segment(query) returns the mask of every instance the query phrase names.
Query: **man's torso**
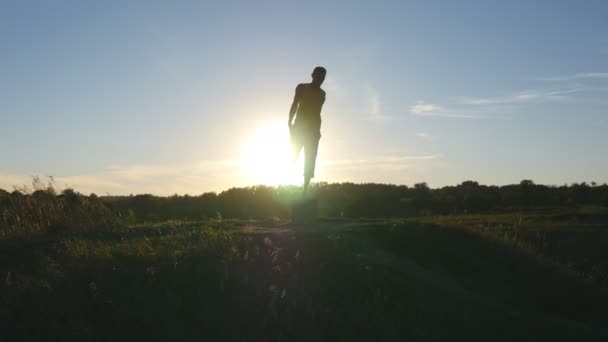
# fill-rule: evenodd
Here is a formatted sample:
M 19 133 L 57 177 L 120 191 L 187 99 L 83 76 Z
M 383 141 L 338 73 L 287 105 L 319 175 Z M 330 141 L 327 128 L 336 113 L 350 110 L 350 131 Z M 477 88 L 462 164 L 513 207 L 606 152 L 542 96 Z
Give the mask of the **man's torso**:
M 321 116 L 320 116 L 322 107 L 325 101 L 325 91 L 318 87 L 315 87 L 310 84 L 299 84 L 296 90 L 299 94 L 299 103 L 295 123 L 295 125 L 304 126 L 312 130 L 320 130 L 321 122 Z

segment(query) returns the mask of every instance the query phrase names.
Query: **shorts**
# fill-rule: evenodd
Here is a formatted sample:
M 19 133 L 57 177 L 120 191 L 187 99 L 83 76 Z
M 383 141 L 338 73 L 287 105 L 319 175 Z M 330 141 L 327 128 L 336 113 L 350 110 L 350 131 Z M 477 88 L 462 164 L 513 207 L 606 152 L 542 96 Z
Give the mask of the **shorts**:
M 291 140 L 294 151 L 294 159 L 297 159 L 301 150 L 304 149 L 304 156 L 305 160 L 304 165 L 304 177 L 310 179 L 314 177 L 315 165 L 319 142 L 321 135 L 318 130 L 312 130 L 305 126 L 296 124 L 291 130 Z

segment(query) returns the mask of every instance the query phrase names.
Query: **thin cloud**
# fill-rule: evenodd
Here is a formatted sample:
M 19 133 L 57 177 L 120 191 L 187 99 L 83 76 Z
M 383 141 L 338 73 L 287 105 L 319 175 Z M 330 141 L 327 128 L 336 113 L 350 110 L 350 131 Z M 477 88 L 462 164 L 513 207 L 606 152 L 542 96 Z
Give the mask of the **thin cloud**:
M 419 132 L 415 134 L 416 136 L 425 140 L 431 141 L 436 139 L 436 136 L 430 134 L 425 132 Z
M 67 188 L 72 188 L 83 193 L 96 193 L 100 194 L 111 193 L 118 193 L 124 190 L 129 194 L 126 184 L 101 175 L 76 175 L 74 176 L 65 176 L 53 177 L 53 184 L 57 191 L 61 191 Z M 38 175 L 33 174 L 27 175 L 20 174 L 2 173 L 0 176 L 0 189 L 11 190 L 14 188 L 24 188 L 32 190 L 31 186 L 33 178 Z M 40 178 L 44 182 L 48 181 L 44 176 Z
M 441 159 L 442 155 L 438 153 L 437 154 L 421 155 L 392 156 L 385 156 L 365 158 L 347 159 L 337 159 L 324 161 L 320 164 L 325 165 L 346 165 L 355 164 L 359 165 L 364 164 L 369 164 L 389 162 L 401 162 L 405 161 L 428 160 Z
M 463 119 L 478 119 L 483 117 L 477 114 L 470 111 L 452 110 L 447 110 L 438 104 L 428 103 L 419 100 L 416 104 L 410 107 L 410 112 L 412 115 L 430 117 L 460 118 Z
M 54 176 L 54 185 L 57 190 L 61 191 L 66 188 L 72 188 L 84 194 L 94 193 L 102 195 L 127 195 L 133 193 L 148 193 L 158 195 L 187 194 L 198 194 L 210 191 L 220 191 L 235 186 L 248 186 L 247 180 L 242 173 L 241 162 L 237 160 L 206 160 L 187 164 L 163 165 L 153 164 L 131 165 L 112 165 L 93 173 L 78 175 L 63 175 Z M 355 171 L 355 176 L 363 172 L 372 175 L 402 171 L 408 169 L 417 169 L 426 164 L 440 159 L 443 155 L 438 154 L 408 155 L 392 155 L 333 160 L 326 161 L 320 160 L 319 165 L 321 174 L 334 174 L 333 181 L 343 176 L 351 171 Z M 20 188 L 25 185 L 31 188 L 32 179 L 35 174 L 0 173 L 0 188 L 11 192 L 14 186 Z
M 442 110 L 441 106 L 435 104 L 429 103 L 425 103 L 421 101 L 420 100 L 417 104 L 412 106 L 410 111 L 414 114 L 421 115 L 426 113 L 430 113 L 440 111 Z
M 345 159 L 322 161 L 320 164 L 324 167 L 331 169 L 338 169 L 342 171 L 346 170 L 363 169 L 386 170 L 401 170 L 409 168 L 415 164 L 420 162 L 436 160 L 443 156 L 440 154 L 432 154 L 428 155 L 419 155 L 397 156 L 385 156 L 365 158 Z
M 404 156 L 387 156 L 382 158 L 386 160 L 389 161 L 401 161 L 422 160 L 433 160 L 441 158 L 443 156 L 439 153 L 435 153 L 437 154 L 424 155 Z
M 575 84 L 565 84 L 537 89 L 533 89 L 505 95 L 486 97 L 462 97 L 458 99 L 447 108 L 441 104 L 419 101 L 410 107 L 410 114 L 416 116 L 470 119 L 489 118 L 509 118 L 512 111 L 525 104 L 535 104 L 553 101 L 573 101 L 578 100 L 576 94 L 591 91 L 604 91 L 607 87 L 584 85 L 579 82 L 571 82 Z M 551 77 L 537 78 L 536 80 L 552 82 L 594 80 L 608 80 L 608 72 L 585 72 Z
M 234 160 L 207 160 L 191 163 L 168 165 L 147 164 L 139 165 L 112 165 L 94 173 L 79 175 L 54 175 L 56 189 L 61 190 L 69 187 L 85 194 L 91 193 L 110 194 L 150 193 L 160 195 L 168 195 L 176 193 L 202 193 L 208 191 L 220 191 L 231 186 L 240 186 L 239 181 L 243 178 L 241 174 L 240 161 Z M 21 186 L 31 184 L 33 176 L 5 173 L 0 173 L 0 188 L 12 190 L 13 186 Z
M 564 75 L 548 77 L 544 77 L 536 78 L 536 80 L 541 81 L 553 82 L 566 81 L 581 80 L 604 79 L 608 79 L 608 72 L 586 72 L 584 73 L 577 73 L 568 75 Z
M 485 105 L 494 105 L 511 104 L 529 102 L 540 102 L 550 100 L 565 99 L 569 98 L 567 95 L 582 91 L 583 89 L 579 87 L 575 88 L 554 90 L 533 90 L 527 91 L 505 96 L 493 97 L 465 98 L 461 100 L 461 103 L 465 105 L 472 105 L 476 106 Z
M 364 87 L 367 95 L 367 99 L 369 107 L 369 114 L 367 118 L 368 120 L 377 121 L 382 121 L 391 120 L 393 116 L 382 114 L 384 108 L 379 91 L 374 87 L 368 85 Z

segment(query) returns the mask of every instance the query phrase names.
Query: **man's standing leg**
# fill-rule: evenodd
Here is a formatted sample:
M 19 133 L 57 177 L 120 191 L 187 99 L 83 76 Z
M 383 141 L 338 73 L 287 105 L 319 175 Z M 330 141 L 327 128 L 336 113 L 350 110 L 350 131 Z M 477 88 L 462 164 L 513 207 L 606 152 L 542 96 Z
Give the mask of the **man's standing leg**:
M 305 157 L 304 174 L 304 181 L 303 192 L 307 192 L 306 191 L 311 180 L 314 176 L 318 146 L 320 138 L 320 133 L 312 133 L 306 140 L 304 148 Z
M 305 142 L 302 135 L 302 131 L 301 127 L 297 126 L 293 125 L 295 126 L 290 127 L 290 135 L 292 148 L 293 152 L 292 163 L 296 163 L 299 157 L 301 150 L 304 148 Z

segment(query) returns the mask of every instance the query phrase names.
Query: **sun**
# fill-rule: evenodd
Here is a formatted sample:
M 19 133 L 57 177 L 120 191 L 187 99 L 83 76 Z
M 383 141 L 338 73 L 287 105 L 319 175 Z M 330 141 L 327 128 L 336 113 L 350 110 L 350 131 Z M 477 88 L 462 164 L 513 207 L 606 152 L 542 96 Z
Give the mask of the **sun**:
M 282 125 L 278 123 L 271 123 L 259 127 L 249 138 L 243 146 L 240 161 L 241 166 L 248 179 L 256 184 L 267 185 L 298 184 L 302 182 L 303 164 L 302 157 L 294 162 L 293 158 L 294 156 L 290 141 L 288 128 L 286 124 Z

